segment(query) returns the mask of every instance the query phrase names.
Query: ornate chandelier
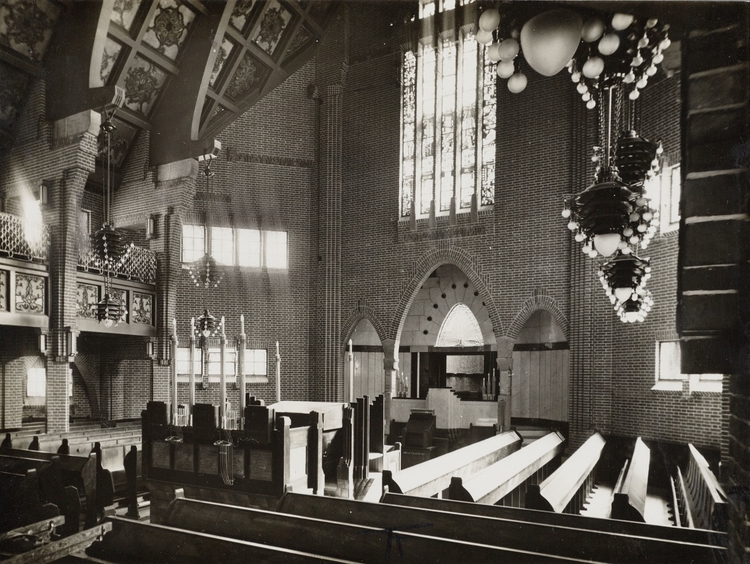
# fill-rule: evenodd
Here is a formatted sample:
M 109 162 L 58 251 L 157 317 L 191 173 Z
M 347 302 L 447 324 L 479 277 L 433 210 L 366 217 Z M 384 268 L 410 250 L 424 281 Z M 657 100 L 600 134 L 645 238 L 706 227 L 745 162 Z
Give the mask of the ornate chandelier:
M 111 113 L 103 112 L 104 120 L 100 127 L 100 141 L 103 146 L 100 150 L 100 154 L 104 153 L 103 163 L 105 167 L 105 180 L 103 194 L 103 208 L 104 222 L 101 228 L 91 235 L 91 248 L 97 262 L 104 273 L 105 280 L 104 297 L 94 306 L 97 320 L 107 328 L 118 324 L 127 311 L 125 304 L 113 293 L 111 281 L 113 272 L 117 271 L 129 257 L 133 245 L 125 240 L 123 232 L 115 228 L 111 218 L 112 178 L 114 174 L 112 156 L 112 135 L 116 128 L 113 121 L 115 109 Z
M 203 256 L 189 264 L 188 268 L 191 279 L 195 285 L 199 288 L 209 289 L 218 287 L 222 280 L 224 275 L 224 271 L 218 267 L 218 263 L 213 257 L 211 251 L 211 230 L 210 215 L 204 209 L 204 244 L 205 252 Z M 212 157 L 209 156 L 204 169 L 202 173 L 206 180 L 206 200 L 210 200 L 211 190 L 211 179 L 214 175 L 211 166 Z M 206 209 L 210 209 L 210 203 Z
M 601 264 L 598 270 L 598 277 L 616 312 L 622 321 L 627 322 L 643 321 L 654 303 L 650 293 L 645 286 L 651 275 L 650 259 L 642 259 L 633 254 L 627 255 L 619 253 L 616 257 Z
M 217 287 L 223 279 L 224 271 L 218 265 L 211 252 L 211 239 L 212 241 L 210 216 L 207 212 L 210 206 L 211 180 L 215 174 L 211 169 L 212 156 L 209 155 L 202 173 L 206 180 L 206 198 L 208 208 L 204 208 L 204 246 L 205 252 L 203 256 L 189 265 L 189 274 L 196 287 L 203 289 L 204 293 L 213 288 Z M 196 335 L 204 339 L 213 336 L 220 328 L 220 324 L 210 312 L 207 306 L 202 313 L 194 322 L 194 330 Z M 206 297 L 204 294 L 204 302 Z

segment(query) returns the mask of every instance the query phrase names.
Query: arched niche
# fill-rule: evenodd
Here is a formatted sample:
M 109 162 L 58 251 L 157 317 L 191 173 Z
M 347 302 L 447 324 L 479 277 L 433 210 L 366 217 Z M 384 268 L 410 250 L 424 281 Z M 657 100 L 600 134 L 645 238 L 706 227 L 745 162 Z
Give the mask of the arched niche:
M 513 418 L 568 422 L 569 368 L 569 346 L 564 334 L 550 312 L 540 309 L 531 314 L 519 332 L 513 349 L 512 406 L 511 414 Z
M 346 353 L 352 352 L 350 361 L 348 353 L 345 372 L 345 397 L 354 399 L 366 395 L 373 399 L 384 392 L 384 369 L 383 364 L 384 354 L 381 341 L 373 324 L 366 318 L 362 318 L 355 327 L 350 337 L 351 346 Z

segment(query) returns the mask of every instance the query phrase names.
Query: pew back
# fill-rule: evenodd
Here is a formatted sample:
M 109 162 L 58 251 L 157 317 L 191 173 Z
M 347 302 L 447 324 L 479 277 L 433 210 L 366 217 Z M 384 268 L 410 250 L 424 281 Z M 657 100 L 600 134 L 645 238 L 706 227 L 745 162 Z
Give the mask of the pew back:
M 516 550 L 547 554 L 559 559 L 568 558 L 619 563 L 642 561 L 646 553 L 655 562 L 685 562 L 692 558 L 696 561 L 720 561 L 725 552 L 705 545 L 689 544 L 650 537 L 644 537 L 510 519 L 498 518 L 382 503 L 374 503 L 292 493 L 287 493 L 279 506 L 279 512 L 319 519 L 333 520 L 370 527 L 410 532 L 471 543 L 489 544 Z M 497 506 L 452 501 L 448 503 L 487 509 L 510 509 Z M 400 496 L 432 502 L 441 500 L 411 496 Z M 715 560 L 699 560 L 704 557 Z
M 459 449 L 438 457 L 397 472 L 383 471 L 383 485 L 391 491 L 413 495 L 431 496 L 441 493 L 450 486 L 451 477 L 467 478 L 473 474 L 487 467 L 520 448 L 522 438 L 514 431 L 509 431 Z
M 515 490 L 530 478 L 536 478 L 539 471 L 544 469 L 547 464 L 562 453 L 565 439 L 560 433 L 554 432 L 548 434 L 465 479 L 457 476 L 452 478 L 449 491 L 449 498 L 464 501 L 470 501 L 488 504 L 495 504 Z
M 693 445 L 689 444 L 690 457 L 686 476 L 684 481 L 691 515 L 697 527 L 722 531 L 726 531 L 728 510 L 727 505 L 727 497 L 716 477 L 710 469 L 706 460 L 703 456 Z
M 544 562 L 554 560 L 545 554 L 500 548 L 492 544 L 464 542 L 460 540 L 421 535 L 421 527 L 395 530 L 387 527 L 375 527 L 347 522 L 342 519 L 318 518 L 225 505 L 176 497 L 167 510 L 164 525 L 252 542 L 261 542 L 270 546 L 282 546 L 288 549 L 306 551 L 328 557 L 347 558 L 360 562 L 378 563 L 396 561 L 420 563 L 447 562 Z
M 618 480 L 618 485 L 615 489 L 612 504 L 611 516 L 615 519 L 620 519 L 645 522 L 645 508 L 648 484 L 650 457 L 650 450 L 639 436 L 636 441 L 632 457 L 629 462 L 626 462 L 627 469 L 622 480 Z
M 593 486 L 595 476 L 594 470 L 599 460 L 605 441 L 599 433 L 595 433 L 580 447 L 550 476 L 537 486 L 530 487 L 526 500 L 526 507 L 530 509 L 537 509 L 561 513 L 565 511 L 577 513 Z

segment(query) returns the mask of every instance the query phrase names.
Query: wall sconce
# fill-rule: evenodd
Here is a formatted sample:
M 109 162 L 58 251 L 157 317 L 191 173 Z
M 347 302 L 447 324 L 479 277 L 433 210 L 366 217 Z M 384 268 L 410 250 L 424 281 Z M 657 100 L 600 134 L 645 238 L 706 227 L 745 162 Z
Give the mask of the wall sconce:
M 148 357 L 153 357 L 155 353 L 155 349 L 154 342 L 150 340 L 146 343 L 146 353 Z
M 73 328 L 69 327 L 65 327 L 65 354 L 71 362 L 77 354 L 77 336 L 76 332 Z
M 48 346 L 47 336 L 44 332 L 39 335 L 39 346 L 40 352 L 42 355 L 46 355 Z
M 146 239 L 152 239 L 157 237 L 156 229 L 156 214 L 152 214 L 147 217 L 146 223 Z

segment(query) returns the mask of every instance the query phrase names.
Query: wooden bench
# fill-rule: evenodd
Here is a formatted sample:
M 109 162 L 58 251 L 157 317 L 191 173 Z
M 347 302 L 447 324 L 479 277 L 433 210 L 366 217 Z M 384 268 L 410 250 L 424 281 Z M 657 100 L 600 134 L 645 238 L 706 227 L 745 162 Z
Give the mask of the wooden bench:
M 625 462 L 615 486 L 611 509 L 611 518 L 616 519 L 645 522 L 645 507 L 648 487 L 650 456 L 650 450 L 638 436 L 631 460 Z
M 648 562 L 685 562 L 691 559 L 695 562 L 722 562 L 727 550 L 710 546 L 600 531 L 511 519 L 505 519 L 383 503 L 373 503 L 292 493 L 287 493 L 279 506 L 279 512 L 318 519 L 335 520 L 352 524 L 398 531 L 412 531 L 421 535 L 490 545 L 521 551 L 530 551 L 563 559 L 567 558 L 618 563 L 630 563 L 644 560 L 644 555 L 648 555 Z M 417 498 L 430 502 L 443 502 L 487 509 L 512 509 L 495 506 L 430 498 Z M 416 499 L 416 496 L 397 496 Z M 458 562 L 470 561 L 459 558 Z M 448 558 L 439 561 L 452 561 Z
M 534 522 L 556 526 L 592 530 L 639 537 L 649 537 L 686 543 L 703 544 L 720 547 L 727 547 L 727 534 L 709 530 L 680 528 L 669 526 L 598 518 L 581 515 L 561 514 L 545 511 L 495 505 L 489 505 L 444 499 L 428 498 L 390 493 L 386 493 L 381 499 L 381 503 L 424 509 L 466 514 L 503 519 Z
M 449 499 L 490 504 L 495 504 L 513 492 L 521 490 L 520 494 L 525 494 L 526 488 L 522 486 L 530 479 L 535 480 L 544 478 L 544 471 L 549 463 L 559 457 L 563 453 L 565 439 L 560 433 L 552 432 L 482 470 L 465 479 L 458 476 L 452 477 L 449 490 Z M 511 505 L 521 505 L 520 495 L 517 503 Z
M 70 556 L 77 561 L 76 555 L 80 554 L 96 540 L 102 538 L 113 526 L 109 523 L 101 523 L 92 527 L 57 540 L 47 540 L 29 550 L 2 560 L 3 564 L 44 564 L 57 561 L 63 558 Z
M 93 525 L 96 520 L 96 495 L 97 490 L 96 463 L 93 457 L 83 457 L 17 449 L 3 449 L 0 453 L 0 469 L 7 471 L 24 473 L 29 469 L 37 469 L 41 495 L 43 500 L 56 505 L 62 515 L 66 516 L 66 523 L 62 530 L 62 534 L 70 534 L 79 530 L 79 517 L 84 512 L 87 527 Z
M 422 535 L 422 527 L 406 528 L 375 527 L 350 523 L 343 514 L 324 519 L 224 505 L 181 498 L 176 498 L 168 509 L 165 525 L 196 531 L 296 550 L 304 550 L 333 558 L 349 558 L 358 562 L 380 563 L 386 561 L 423 562 L 428 563 L 444 561 L 451 562 L 544 562 L 558 560 L 536 551 L 521 551 L 499 547 L 493 543 L 474 543 L 431 535 Z
M 578 513 L 583 505 L 583 503 L 593 487 L 595 476 L 595 468 L 600 458 L 605 441 L 599 433 L 595 433 L 580 447 L 550 476 L 540 484 L 530 486 L 526 498 L 526 508 L 557 512 Z
M 675 513 L 679 515 L 680 523 L 683 527 L 709 529 L 726 532 L 728 514 L 727 497 L 704 457 L 692 444 L 688 444 L 690 458 L 684 476 L 678 466 L 674 485 L 676 497 L 676 506 Z
M 38 472 L 34 467 L 22 473 L 0 470 L 0 532 L 10 531 L 18 527 L 22 527 L 42 520 L 55 518 L 60 515 L 58 505 L 44 502 L 39 482 Z
M 352 563 L 354 560 L 331 558 L 307 552 L 268 546 L 261 543 L 255 543 L 160 525 L 130 520 L 118 517 L 107 517 L 104 523 L 112 525 L 112 530 L 104 536 L 101 541 L 93 543 L 86 551 L 87 555 L 100 561 L 105 560 L 110 563 L 157 562 L 161 564 L 204 564 L 208 562 L 220 562 L 233 563 L 237 562 L 302 563 L 325 562 Z
M 519 449 L 522 439 L 514 430 L 484 440 L 397 472 L 383 471 L 383 485 L 388 491 L 413 495 L 430 496 L 440 494 L 450 486 L 452 477 L 467 478 Z

